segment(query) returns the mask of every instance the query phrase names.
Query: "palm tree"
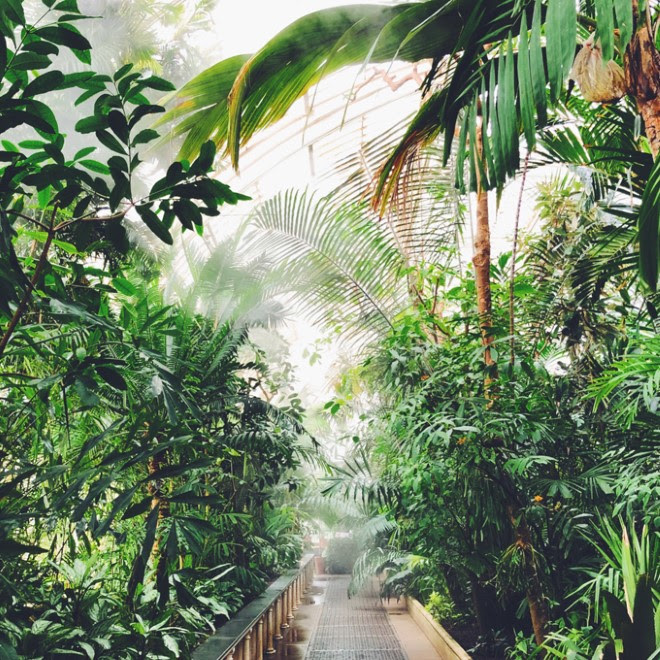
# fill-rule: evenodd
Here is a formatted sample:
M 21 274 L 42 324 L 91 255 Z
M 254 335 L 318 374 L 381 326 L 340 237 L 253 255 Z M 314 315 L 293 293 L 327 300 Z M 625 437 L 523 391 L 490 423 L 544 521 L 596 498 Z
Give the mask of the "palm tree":
M 491 357 L 490 229 L 488 211 L 488 190 L 500 190 L 520 167 L 520 132 L 530 153 L 535 148 L 538 130 L 547 125 L 553 109 L 563 106 L 563 82 L 571 75 L 576 78 L 585 97 L 613 100 L 625 93 L 634 101 L 644 124 L 649 147 L 655 158 L 660 151 L 660 57 L 654 43 L 656 10 L 637 0 L 580 2 L 579 11 L 574 0 L 429 0 L 392 6 L 357 5 L 320 11 L 303 17 L 283 30 L 255 54 L 237 56 L 211 67 L 179 92 L 184 101 L 170 112 L 169 118 L 183 118 L 175 132 L 186 135 L 182 150 L 184 156 L 191 155 L 209 136 L 226 149 L 237 169 L 240 149 L 259 130 L 281 119 L 295 101 L 328 75 L 347 65 L 376 62 L 432 60 L 432 67 L 423 84 L 424 100 L 401 140 L 380 169 L 372 203 L 382 213 L 403 186 L 404 174 L 424 147 L 444 133 L 444 161 L 456 152 L 456 183 L 460 190 L 470 190 L 477 194 L 477 224 L 473 260 L 488 382 L 497 373 Z M 639 212 L 640 267 L 647 284 L 655 291 L 658 274 L 658 222 L 660 203 L 660 159 L 656 161 Z M 544 641 L 547 611 L 539 578 L 531 570 L 528 577 L 528 599 L 537 643 Z M 513 500 L 508 510 L 516 541 L 530 548 L 529 534 L 519 506 Z M 594 39 L 587 43 L 578 63 L 593 65 L 599 96 L 582 66 L 573 68 L 578 41 L 595 29 Z M 623 68 L 609 62 L 616 56 Z
M 175 131 L 186 135 L 182 155 L 193 154 L 208 136 L 226 147 L 237 167 L 240 148 L 259 130 L 282 118 L 293 102 L 323 78 L 345 66 L 375 62 L 432 60 L 433 66 L 425 81 L 426 99 L 403 138 L 381 170 L 373 202 L 381 208 L 395 191 L 401 174 L 422 145 L 444 132 L 446 160 L 458 133 L 458 184 L 463 187 L 463 164 L 470 170 L 469 185 L 477 193 L 500 187 L 519 169 L 519 127 L 523 130 L 528 151 L 534 149 L 537 130 L 547 123 L 549 108 L 561 105 L 562 82 L 570 75 L 578 39 L 595 28 L 597 40 L 588 46 L 596 68 L 616 55 L 626 76 L 623 89 L 634 101 L 645 125 L 650 148 L 655 157 L 660 149 L 659 121 L 660 59 L 652 38 L 657 11 L 637 0 L 581 3 L 580 14 L 571 0 L 502 0 L 498 1 L 428 0 L 391 7 L 358 5 L 323 10 L 305 16 L 284 29 L 254 55 L 239 55 L 214 65 L 183 88 L 180 95 L 186 101 L 171 111 L 170 118 L 186 116 Z M 653 290 L 657 281 L 657 215 L 643 211 L 653 206 L 658 186 L 656 181 L 642 212 L 642 274 Z M 487 273 L 488 260 L 485 199 L 481 197 L 476 256 L 476 270 Z M 479 304 L 485 314 L 488 309 L 487 279 L 476 275 L 480 281 Z M 574 72 L 589 99 L 589 80 Z

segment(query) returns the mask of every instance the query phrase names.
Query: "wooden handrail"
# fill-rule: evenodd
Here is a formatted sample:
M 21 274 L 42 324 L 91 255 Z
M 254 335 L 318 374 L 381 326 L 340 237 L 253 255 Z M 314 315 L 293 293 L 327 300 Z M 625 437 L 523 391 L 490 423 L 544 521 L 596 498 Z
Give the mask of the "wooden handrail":
M 311 584 L 314 574 L 314 555 L 310 554 L 303 557 L 298 568 L 288 571 L 268 586 L 264 592 L 245 606 L 196 649 L 192 655 L 193 660 L 263 660 L 264 656 L 276 653 L 275 643 L 283 638 L 282 631 L 290 627 L 290 623 L 294 618 L 294 611 L 301 602 L 303 593 Z

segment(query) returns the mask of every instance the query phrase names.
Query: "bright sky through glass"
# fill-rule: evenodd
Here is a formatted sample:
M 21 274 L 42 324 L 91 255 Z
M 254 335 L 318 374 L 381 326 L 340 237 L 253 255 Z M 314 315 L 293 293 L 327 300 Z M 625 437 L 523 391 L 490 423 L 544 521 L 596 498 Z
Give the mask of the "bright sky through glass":
M 361 4 L 388 4 L 375 0 L 228 0 L 221 0 L 213 14 L 218 30 L 218 36 L 223 58 L 238 54 L 253 52 L 279 31 L 303 15 L 320 9 L 359 2 Z

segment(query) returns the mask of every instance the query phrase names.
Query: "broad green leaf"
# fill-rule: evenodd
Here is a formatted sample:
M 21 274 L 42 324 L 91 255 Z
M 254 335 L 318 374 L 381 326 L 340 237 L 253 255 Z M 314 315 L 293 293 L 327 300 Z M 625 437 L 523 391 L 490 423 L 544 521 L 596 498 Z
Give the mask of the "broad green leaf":
M 183 199 L 173 202 L 173 211 L 183 226 L 192 231 L 194 225 L 201 225 L 203 221 L 202 219 L 202 215 L 199 209 L 193 202 Z
M 109 149 L 115 152 L 124 155 L 128 155 L 124 147 L 109 131 L 105 130 L 97 130 L 96 135 L 97 139 L 105 146 Z
M 110 170 L 107 165 L 95 160 L 87 159 L 83 159 L 79 161 L 79 164 L 93 172 L 105 175 L 110 175 Z
M 536 127 L 534 94 L 531 75 L 528 38 L 528 32 L 526 14 L 523 13 L 521 28 L 517 62 L 518 67 L 518 85 L 522 120 L 524 132 L 528 150 L 533 150 L 536 139 Z
M 176 89 L 175 85 L 174 85 L 169 81 L 157 76 L 153 75 L 141 81 L 142 84 L 149 88 L 159 91 L 172 91 Z
M 96 150 L 96 147 L 92 146 L 88 147 L 85 147 L 76 152 L 76 153 L 73 160 L 76 161 L 80 159 L 84 158 L 92 153 Z
M 152 551 L 156 537 L 156 532 L 158 519 L 159 507 L 155 506 L 148 515 L 146 522 L 146 532 L 142 547 L 135 559 L 130 577 L 127 586 L 127 591 L 128 599 L 132 600 L 140 583 L 144 580 L 145 571 L 149 557 Z
M 61 24 L 56 26 L 49 26 L 38 29 L 35 34 L 42 38 L 55 44 L 62 45 L 75 50 L 82 51 L 90 50 L 91 48 L 89 41 L 71 26 L 65 26 Z
M 3 111 L 0 131 L 4 131 L 25 124 L 31 126 L 41 132 L 52 135 L 56 132 L 50 124 L 37 114 L 22 110 L 11 110 L 7 111 Z
M 54 10 L 58 11 L 67 12 L 71 12 L 80 13 L 78 6 L 77 0 L 62 0 L 54 6 Z
M 47 56 L 32 52 L 21 52 L 14 57 L 11 62 L 11 69 L 25 71 L 45 69 L 51 65 L 51 59 Z
M 159 133 L 152 129 L 144 129 L 137 134 L 133 139 L 131 144 L 134 146 L 147 143 L 153 141 L 159 137 Z
M 38 76 L 27 85 L 23 92 L 23 97 L 27 98 L 52 91 L 60 88 L 64 82 L 64 75 L 59 71 L 49 71 Z
M 76 123 L 75 128 L 76 131 L 83 134 L 95 132 L 106 128 L 108 124 L 104 116 L 95 115 L 80 120 Z
M 8 51 L 5 37 L 0 34 L 0 81 L 4 76 L 7 64 Z
M 39 554 L 47 552 L 47 550 L 38 546 L 20 543 L 10 538 L 4 538 L 0 540 L 0 556 L 5 558 L 18 556 L 24 554 Z
M 127 144 L 129 139 L 129 131 L 127 121 L 123 113 L 117 110 L 113 110 L 107 115 L 108 124 L 117 137 L 125 144 Z
M 168 229 L 163 224 L 157 215 L 149 206 L 142 205 L 135 208 L 143 221 L 152 232 L 162 241 L 169 245 L 173 245 L 173 239 Z
M 117 70 L 117 72 L 113 75 L 113 79 L 115 82 L 118 81 L 125 76 L 132 70 L 134 66 L 132 63 L 128 63 Z
M 115 277 L 111 282 L 112 286 L 120 293 L 127 296 L 134 296 L 138 294 L 138 290 L 130 281 L 125 278 L 121 277 Z
M 529 51 L 530 69 L 538 124 L 540 128 L 546 125 L 547 120 L 546 97 L 546 76 L 543 58 L 543 51 L 541 41 L 541 0 L 535 1 L 529 45 Z
M 644 191 L 638 219 L 638 234 L 640 261 L 640 271 L 643 278 L 652 291 L 656 291 L 658 280 L 658 266 L 660 255 L 660 157 L 656 159 Z
M 68 242 L 56 239 L 53 239 L 52 243 L 54 245 L 68 254 L 72 255 L 76 255 L 76 256 L 81 254 L 76 247 L 72 244 Z
M 108 384 L 115 389 L 122 391 L 127 390 L 127 384 L 122 375 L 114 368 L 104 365 L 96 365 L 95 370 L 100 377 Z
M 24 25 L 26 21 L 22 0 L 3 0 L 3 9 L 11 19 L 20 25 Z
M 562 62 L 562 82 L 569 76 L 576 53 L 576 44 L 578 20 L 577 19 L 577 8 L 575 0 L 562 0 L 559 10 L 562 22 L 560 34 L 561 38 Z

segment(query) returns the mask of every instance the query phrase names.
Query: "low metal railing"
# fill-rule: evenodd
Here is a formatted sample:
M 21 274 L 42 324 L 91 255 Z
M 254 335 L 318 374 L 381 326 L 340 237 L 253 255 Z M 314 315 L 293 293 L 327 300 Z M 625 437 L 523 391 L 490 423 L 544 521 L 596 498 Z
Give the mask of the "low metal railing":
M 311 585 L 314 575 L 314 555 L 307 555 L 300 561 L 300 567 L 287 572 L 270 585 L 262 594 L 243 608 L 193 652 L 192 660 L 263 660 L 264 656 L 276 653 L 276 643 L 281 640 L 295 617 L 294 613 L 302 601 L 303 594 Z

